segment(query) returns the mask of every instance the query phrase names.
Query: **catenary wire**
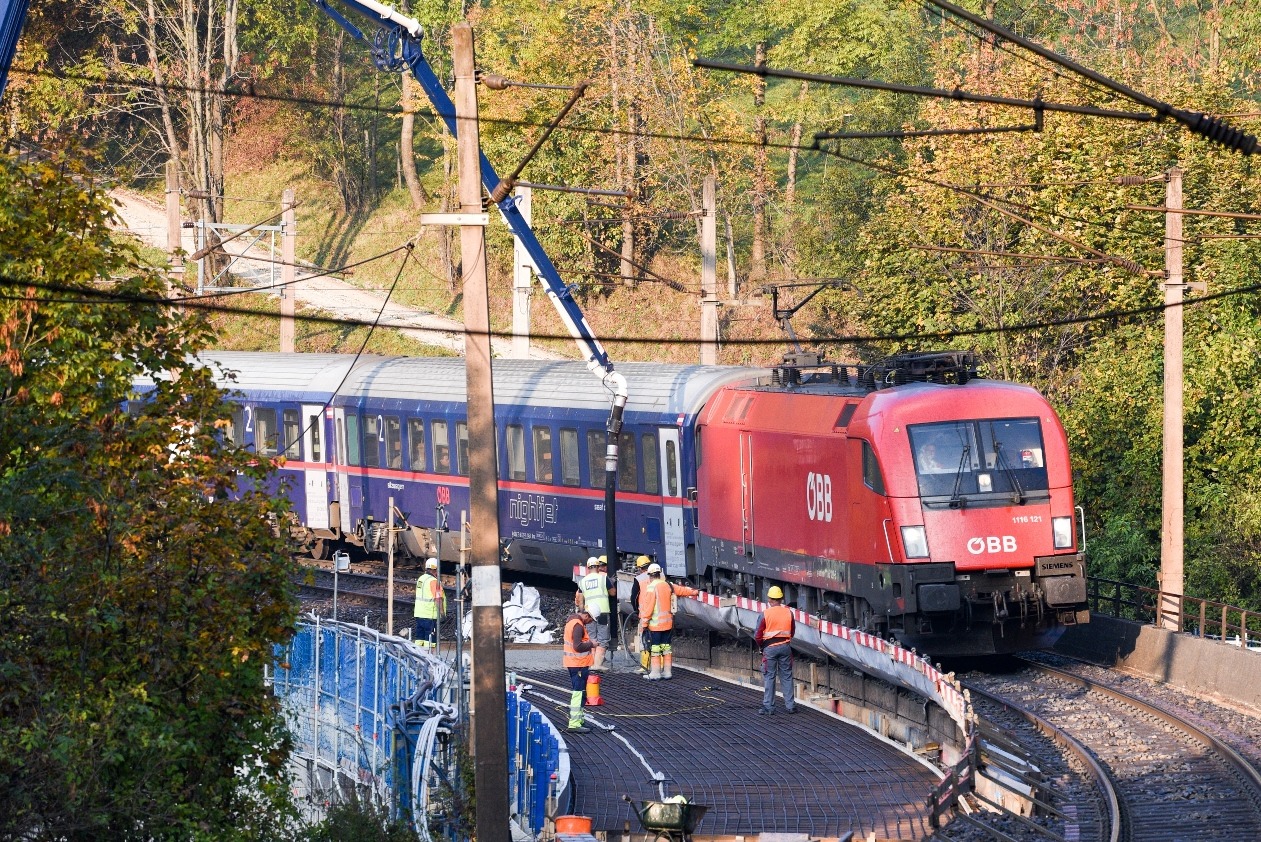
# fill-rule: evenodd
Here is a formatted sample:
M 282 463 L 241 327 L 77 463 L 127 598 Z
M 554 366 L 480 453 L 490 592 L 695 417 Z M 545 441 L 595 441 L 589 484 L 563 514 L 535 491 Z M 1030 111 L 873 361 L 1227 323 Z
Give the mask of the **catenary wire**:
M 1159 303 L 1131 308 L 1011 325 L 944 331 L 880 334 L 847 334 L 809 337 L 806 341 L 814 343 L 850 343 L 895 342 L 915 340 L 947 340 L 974 336 L 1025 333 L 1044 329 L 1097 322 L 1129 320 L 1175 307 L 1190 307 L 1218 300 L 1261 293 L 1261 282 L 1184 299 L 1181 303 Z M 68 285 L 23 281 L 0 277 L 0 286 L 20 286 L 54 292 L 75 293 L 78 297 L 39 299 L 47 303 L 168 306 L 181 306 L 177 300 L 131 295 L 123 296 L 106 291 Z M 615 336 L 607 340 L 630 344 L 696 345 L 705 343 L 695 337 L 678 337 Z M 185 307 L 191 310 L 241 314 L 277 318 L 274 312 L 196 302 Z M 380 318 L 370 321 L 351 318 L 294 314 L 295 321 L 325 324 L 375 326 Z M 726 345 L 753 346 L 781 345 L 790 340 L 779 339 L 743 339 L 724 341 Z M 511 331 L 478 331 L 465 328 L 460 333 L 472 336 L 488 335 L 493 338 L 512 338 Z M 572 334 L 532 334 L 533 338 L 551 340 L 573 340 Z M 29 296 L 0 294 L 0 300 L 29 301 Z

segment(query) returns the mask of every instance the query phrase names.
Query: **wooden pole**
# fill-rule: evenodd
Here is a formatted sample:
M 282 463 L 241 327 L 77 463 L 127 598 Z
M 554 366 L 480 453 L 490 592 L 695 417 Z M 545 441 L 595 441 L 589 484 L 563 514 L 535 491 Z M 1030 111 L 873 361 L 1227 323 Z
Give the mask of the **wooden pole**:
M 513 335 L 511 357 L 523 360 L 529 358 L 531 322 L 531 296 L 533 276 L 533 263 L 519 239 L 514 237 Z M 516 202 L 524 220 L 527 224 L 531 223 L 532 207 L 532 197 L 531 188 L 519 186 L 516 189 Z
M 499 562 L 496 443 L 495 439 L 484 227 L 477 225 L 461 225 L 461 254 L 465 275 L 463 285 L 470 460 L 469 470 L 472 534 L 472 644 L 477 670 L 473 677 L 474 716 L 471 724 L 477 799 L 475 834 L 479 842 L 510 842 L 508 782 L 507 728 L 502 603 Z M 482 197 L 473 33 L 470 24 L 461 23 L 452 28 L 455 87 L 459 194 L 462 213 L 482 213 Z
M 1181 604 L 1184 588 L 1183 407 L 1183 259 L 1182 170 L 1174 166 L 1167 173 L 1165 260 L 1166 267 L 1164 325 L 1164 410 L 1163 421 L 1161 567 L 1160 576 L 1160 627 L 1176 631 L 1181 631 Z
M 716 286 L 716 178 L 711 175 L 705 178 L 703 185 L 703 216 L 701 222 L 701 323 L 700 327 L 701 361 L 702 365 L 718 365 L 718 300 Z
M 296 276 L 296 229 L 295 194 L 292 189 L 286 189 L 282 195 L 282 247 L 280 303 L 280 349 L 282 353 L 293 353 L 295 349 L 295 293 L 293 287 Z

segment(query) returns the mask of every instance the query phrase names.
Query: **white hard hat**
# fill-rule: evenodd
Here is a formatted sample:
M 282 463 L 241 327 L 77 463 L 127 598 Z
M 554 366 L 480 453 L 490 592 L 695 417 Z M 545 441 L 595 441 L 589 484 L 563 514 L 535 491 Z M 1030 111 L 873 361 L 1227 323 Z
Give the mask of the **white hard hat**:
M 439 565 L 437 558 L 428 558 L 424 566 L 428 569 L 437 569 Z
M 651 563 L 648 567 L 646 572 L 650 575 L 654 574 L 658 574 L 662 572 L 662 569 L 660 565 L 656 563 Z
M 589 556 L 586 562 L 586 566 L 593 566 L 600 560 L 594 556 Z

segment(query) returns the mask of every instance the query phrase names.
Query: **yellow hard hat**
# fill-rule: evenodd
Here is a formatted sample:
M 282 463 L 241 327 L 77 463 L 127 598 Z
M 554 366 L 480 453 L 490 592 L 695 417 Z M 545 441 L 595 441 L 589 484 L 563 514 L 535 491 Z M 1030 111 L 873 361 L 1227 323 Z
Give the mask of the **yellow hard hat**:
M 782 599 L 784 595 L 782 589 L 778 586 L 772 586 L 768 589 L 767 596 L 771 599 Z
M 642 568 L 646 567 L 652 563 L 651 558 L 646 555 L 639 555 L 636 560 L 636 568 Z

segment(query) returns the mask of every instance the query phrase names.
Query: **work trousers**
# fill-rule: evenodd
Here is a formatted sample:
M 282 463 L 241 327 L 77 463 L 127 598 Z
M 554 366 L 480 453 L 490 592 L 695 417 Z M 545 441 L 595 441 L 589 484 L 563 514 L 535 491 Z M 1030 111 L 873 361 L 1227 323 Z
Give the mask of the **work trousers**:
M 777 676 L 784 701 L 785 710 L 791 713 L 794 709 L 794 691 L 792 667 L 793 661 L 791 646 L 786 642 L 766 647 L 763 651 L 762 667 L 764 690 L 762 709 L 769 712 L 774 708 L 775 686 Z

